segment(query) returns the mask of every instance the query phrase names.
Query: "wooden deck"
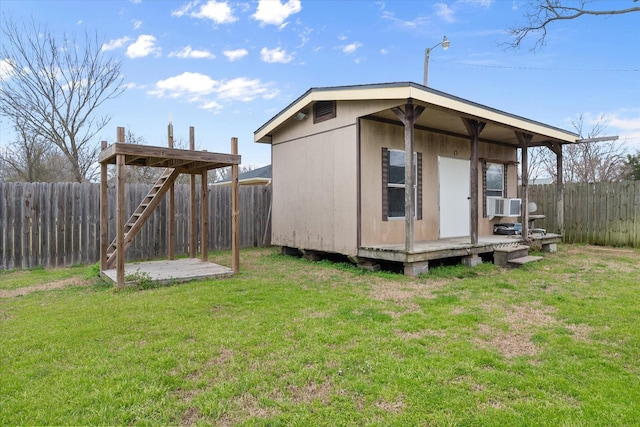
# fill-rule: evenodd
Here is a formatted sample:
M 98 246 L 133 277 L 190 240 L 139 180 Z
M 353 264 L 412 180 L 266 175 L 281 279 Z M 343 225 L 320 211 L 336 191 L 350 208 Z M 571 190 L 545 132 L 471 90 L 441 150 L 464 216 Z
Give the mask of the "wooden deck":
M 395 262 L 412 263 L 456 257 L 463 257 L 493 252 L 496 247 L 520 244 L 524 242 L 523 236 L 517 235 L 512 236 L 500 235 L 480 236 L 476 245 L 470 244 L 470 237 L 451 238 L 432 241 L 419 241 L 414 243 L 414 251 L 406 252 L 404 244 L 384 245 L 379 245 L 359 248 L 358 253 L 359 258 L 390 261 Z M 561 242 L 563 236 L 549 233 L 545 235 L 533 234 L 529 236 L 530 240 L 546 245 Z
M 135 282 L 136 275 L 140 275 L 138 279 L 144 277 L 154 282 L 162 284 L 177 282 L 183 282 L 200 279 L 231 277 L 234 273 L 231 268 L 208 262 L 204 262 L 195 258 L 185 258 L 185 259 L 153 261 L 125 264 L 125 285 L 129 285 Z M 115 268 L 101 271 L 101 276 L 115 284 L 117 281 L 117 273 Z

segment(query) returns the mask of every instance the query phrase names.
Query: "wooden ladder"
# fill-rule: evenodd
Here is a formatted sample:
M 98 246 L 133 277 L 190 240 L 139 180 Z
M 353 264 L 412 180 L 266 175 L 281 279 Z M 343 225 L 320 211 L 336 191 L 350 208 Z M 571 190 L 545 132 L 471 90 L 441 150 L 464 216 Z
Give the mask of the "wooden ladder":
M 127 221 L 124 230 L 124 251 L 128 248 L 137 234 L 159 204 L 179 175 L 179 172 L 172 168 L 166 168 L 151 189 Z M 106 269 L 113 267 L 117 257 L 117 235 L 107 249 L 107 256 Z M 116 230 L 117 234 L 121 230 Z

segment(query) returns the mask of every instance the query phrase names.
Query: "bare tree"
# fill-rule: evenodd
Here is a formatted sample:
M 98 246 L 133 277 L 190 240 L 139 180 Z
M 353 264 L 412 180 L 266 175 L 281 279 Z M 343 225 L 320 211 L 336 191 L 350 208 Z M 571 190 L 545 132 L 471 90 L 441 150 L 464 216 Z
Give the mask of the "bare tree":
M 509 33 L 514 37 L 511 42 L 505 43 L 509 47 L 516 48 L 520 46 L 523 41 L 527 36 L 535 34 L 538 37 L 532 51 L 544 45 L 547 34 L 547 27 L 556 21 L 571 20 L 587 15 L 597 16 L 608 15 L 617 15 L 635 12 L 640 12 L 640 6 L 632 6 L 621 9 L 608 9 L 611 5 L 610 1 L 596 0 L 529 0 L 526 9 L 525 15 L 526 23 L 522 26 L 510 28 Z M 603 4 L 603 8 L 598 8 L 595 4 Z M 630 3 L 638 3 L 638 0 L 629 0 Z
M 0 151 L 0 179 L 9 182 L 43 182 L 72 181 L 73 177 L 68 171 L 70 170 L 68 160 L 52 145 L 47 143 L 40 137 L 31 133 L 21 121 L 14 124 L 17 140 L 8 145 L 4 151 Z
M 567 144 L 563 146 L 563 181 L 568 182 L 603 182 L 618 181 L 624 178 L 625 171 L 626 149 L 622 143 L 617 141 L 607 141 L 603 142 L 585 142 L 573 144 Z M 606 120 L 603 114 L 598 118 L 589 131 L 585 129 L 584 117 L 580 115 L 571 122 L 582 140 L 603 136 L 606 130 Z M 538 168 L 542 169 L 555 180 L 557 175 L 556 164 L 556 155 L 548 149 L 543 149 Z
M 156 182 L 162 172 L 162 169 L 157 167 L 139 166 L 129 166 L 125 168 L 125 179 L 127 183 L 137 183 L 152 184 Z M 136 134 L 127 128 L 125 131 L 125 138 L 124 142 L 129 144 L 146 145 L 145 137 L 134 135 Z M 115 170 L 111 170 L 109 180 L 111 181 L 115 180 Z
M 5 20 L 2 27 L 1 36 L 0 59 L 3 63 L 4 74 L 0 90 L 0 113 L 9 117 L 14 123 L 20 120 L 30 134 L 56 146 L 68 160 L 74 179 L 79 182 L 86 180 L 99 152 L 99 144 L 93 140 L 97 133 L 107 125 L 109 116 L 99 117 L 98 110 L 104 102 L 120 95 L 124 90 L 123 81 L 120 71 L 120 62 L 106 55 L 97 38 L 86 33 L 82 42 L 63 34 L 59 39 L 46 27 L 34 23 L 19 25 L 11 20 Z

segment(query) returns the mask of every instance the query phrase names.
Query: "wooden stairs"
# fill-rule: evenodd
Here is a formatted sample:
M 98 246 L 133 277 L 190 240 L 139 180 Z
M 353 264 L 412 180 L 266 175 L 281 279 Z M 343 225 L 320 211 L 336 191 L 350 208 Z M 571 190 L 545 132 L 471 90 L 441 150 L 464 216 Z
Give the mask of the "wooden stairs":
M 540 261 L 544 257 L 536 256 L 529 256 L 529 246 L 523 245 L 514 245 L 510 246 L 499 247 L 494 249 L 494 264 L 506 268 L 514 268 L 532 262 Z
M 124 235 L 124 251 L 128 248 L 145 223 L 159 204 L 179 175 L 179 172 L 172 168 L 166 168 L 156 182 L 125 224 Z M 108 247 L 107 252 L 107 260 L 105 268 L 108 269 L 114 266 L 117 256 L 117 236 Z

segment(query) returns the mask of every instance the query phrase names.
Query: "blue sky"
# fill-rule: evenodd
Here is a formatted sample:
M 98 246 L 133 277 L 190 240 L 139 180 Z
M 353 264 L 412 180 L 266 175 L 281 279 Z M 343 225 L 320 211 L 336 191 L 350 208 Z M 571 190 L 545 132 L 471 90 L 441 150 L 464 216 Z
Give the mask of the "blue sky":
M 586 17 L 550 25 L 545 47 L 532 52 L 536 38 L 528 38 L 519 50 L 506 50 L 502 43 L 509 41 L 508 29 L 524 22 L 526 0 L 388 1 L 273 0 L 259 1 L 171 1 L 167 0 L 103 1 L 68 1 L 0 0 L 0 15 L 19 21 L 31 19 L 48 25 L 52 31 L 79 34 L 97 31 L 107 52 L 122 61 L 122 71 L 128 88 L 122 96 L 105 104 L 100 113 L 111 115 L 111 123 L 101 132 L 99 140 L 115 141 L 116 126 L 125 126 L 151 145 L 165 145 L 168 119 L 173 119 L 175 139 L 187 145 L 189 125 L 195 127 L 197 149 L 229 153 L 231 137 L 238 137 L 243 163 L 261 166 L 270 163 L 270 146 L 253 143 L 253 132 L 308 89 L 318 87 L 408 81 L 422 83 L 424 49 L 438 44 L 445 34 L 452 44 L 448 50 L 433 49 L 429 65 L 429 87 L 571 131 L 571 119 L 583 114 L 587 127 L 603 113 L 607 120 L 607 134 L 618 134 L 632 152 L 640 148 L 640 13 L 606 17 Z M 5 145 L 13 138 L 7 121 L 0 122 L 0 145 Z M 634 5 L 631 0 L 606 0 L 601 7 L 624 8 Z

